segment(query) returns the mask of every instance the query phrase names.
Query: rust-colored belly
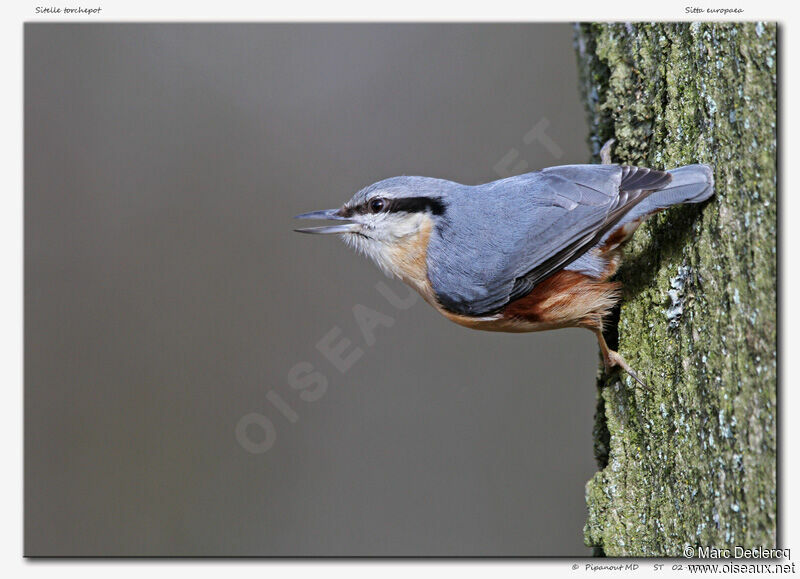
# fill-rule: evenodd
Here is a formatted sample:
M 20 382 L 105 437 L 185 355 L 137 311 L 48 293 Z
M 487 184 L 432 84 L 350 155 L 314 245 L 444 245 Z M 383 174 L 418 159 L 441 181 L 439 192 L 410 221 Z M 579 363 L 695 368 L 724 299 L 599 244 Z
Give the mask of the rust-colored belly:
M 518 332 L 530 332 L 569 327 L 601 328 L 603 318 L 611 309 L 618 299 L 619 283 L 602 281 L 578 272 L 562 270 L 536 285 L 530 293 L 507 305 L 495 315 L 482 318 L 475 318 L 452 313 L 439 307 L 440 312 L 453 322 L 475 329 L 491 331 Z

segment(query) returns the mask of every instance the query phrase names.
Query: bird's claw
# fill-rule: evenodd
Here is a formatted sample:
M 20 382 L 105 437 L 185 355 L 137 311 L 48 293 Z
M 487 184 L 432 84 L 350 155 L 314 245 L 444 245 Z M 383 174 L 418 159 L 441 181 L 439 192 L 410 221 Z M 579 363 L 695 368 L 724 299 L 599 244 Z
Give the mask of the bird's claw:
M 637 374 L 627 363 L 621 355 L 615 351 L 609 350 L 607 358 L 604 361 L 605 369 L 607 373 L 615 367 L 617 367 L 623 370 L 629 375 L 645 390 L 650 393 L 654 392 Z
M 603 146 L 600 151 L 600 158 L 602 164 L 613 164 L 611 158 L 611 152 L 613 145 L 616 141 L 613 137 L 605 142 Z

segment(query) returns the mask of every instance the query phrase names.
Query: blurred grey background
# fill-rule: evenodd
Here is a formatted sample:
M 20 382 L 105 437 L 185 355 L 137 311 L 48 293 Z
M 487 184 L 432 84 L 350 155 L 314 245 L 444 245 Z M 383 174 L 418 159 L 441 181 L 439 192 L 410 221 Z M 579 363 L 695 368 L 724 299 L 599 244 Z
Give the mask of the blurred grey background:
M 337 206 L 370 182 L 400 174 L 420 174 L 474 184 L 545 166 L 589 161 L 569 24 L 266 24 L 27 24 L 25 30 L 25 554 L 35 555 L 583 555 L 584 483 L 593 475 L 592 438 L 597 350 L 591 333 L 574 329 L 519 336 L 471 331 L 448 322 L 420 300 L 407 310 L 398 310 L 375 287 L 382 280 L 401 297 L 409 292 L 335 239 L 293 234 L 293 214 Z M 390 317 L 394 325 L 377 327 L 370 345 L 353 318 L 357 303 Z M 316 347 L 327 336 L 348 355 L 364 354 L 342 373 Z M 291 369 L 316 383 L 313 389 L 292 389 Z

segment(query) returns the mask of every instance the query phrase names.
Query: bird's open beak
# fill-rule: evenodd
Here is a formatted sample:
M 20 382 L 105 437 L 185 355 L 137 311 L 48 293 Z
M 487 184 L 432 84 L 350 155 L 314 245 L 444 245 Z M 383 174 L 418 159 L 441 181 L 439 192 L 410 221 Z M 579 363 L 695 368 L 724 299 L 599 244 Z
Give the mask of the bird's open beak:
M 327 226 L 295 229 L 296 232 L 314 234 L 325 234 L 352 233 L 358 231 L 360 226 L 356 223 L 346 223 L 346 224 Z M 342 216 L 339 209 L 330 209 L 328 210 L 316 211 L 295 216 L 295 219 L 317 219 L 340 220 L 346 220 L 347 218 Z

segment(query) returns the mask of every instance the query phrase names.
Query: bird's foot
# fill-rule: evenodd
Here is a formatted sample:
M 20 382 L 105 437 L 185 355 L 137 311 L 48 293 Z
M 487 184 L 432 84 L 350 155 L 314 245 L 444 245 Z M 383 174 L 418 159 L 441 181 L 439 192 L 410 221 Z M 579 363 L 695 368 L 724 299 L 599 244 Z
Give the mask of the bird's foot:
M 652 389 L 647 386 L 646 384 L 627 363 L 621 355 L 617 352 L 609 349 L 604 357 L 604 364 L 606 373 L 609 373 L 613 368 L 618 367 L 625 371 L 629 375 L 645 390 L 652 393 Z
M 602 164 L 613 164 L 611 157 L 611 153 L 613 145 L 616 141 L 613 137 L 605 142 L 603 146 L 600 151 L 600 158 Z

